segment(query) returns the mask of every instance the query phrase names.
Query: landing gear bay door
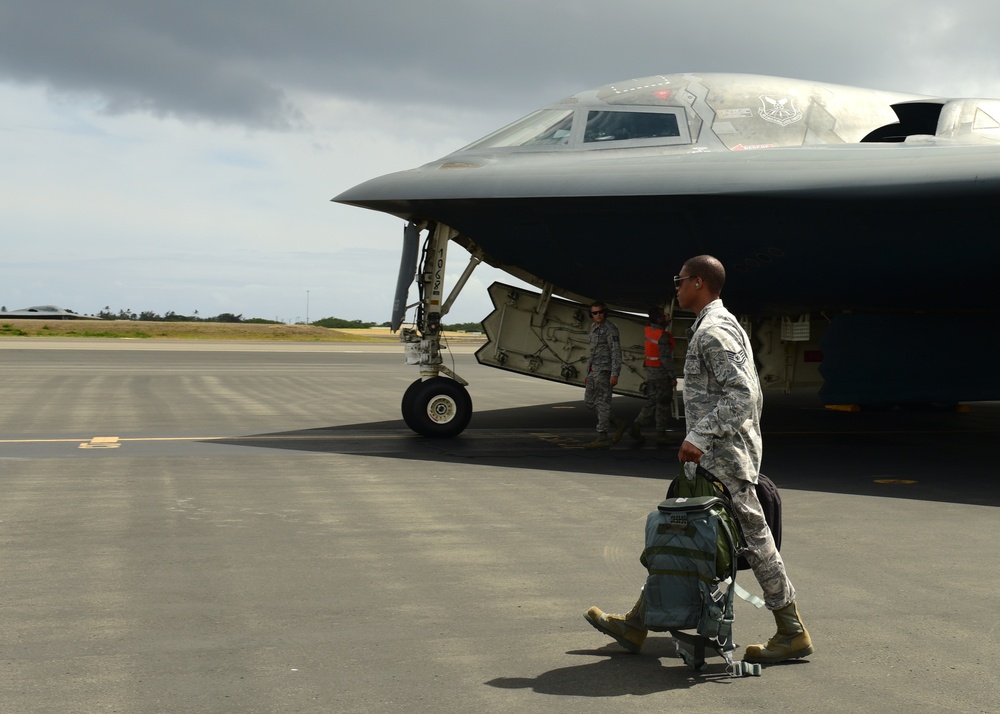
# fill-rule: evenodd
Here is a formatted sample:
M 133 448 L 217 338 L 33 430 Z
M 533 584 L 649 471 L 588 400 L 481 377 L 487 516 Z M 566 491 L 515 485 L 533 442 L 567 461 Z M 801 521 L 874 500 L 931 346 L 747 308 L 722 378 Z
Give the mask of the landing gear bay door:
M 476 352 L 478 363 L 531 376 L 580 386 L 584 385 L 589 363 L 589 332 L 591 324 L 588 306 L 553 297 L 549 291 L 538 293 L 497 282 L 490 285 L 489 292 L 495 309 L 482 323 L 488 339 L 487 343 Z M 623 357 L 622 371 L 614 393 L 644 397 L 644 328 L 647 323 L 646 317 L 612 311 L 607 318 L 619 328 Z

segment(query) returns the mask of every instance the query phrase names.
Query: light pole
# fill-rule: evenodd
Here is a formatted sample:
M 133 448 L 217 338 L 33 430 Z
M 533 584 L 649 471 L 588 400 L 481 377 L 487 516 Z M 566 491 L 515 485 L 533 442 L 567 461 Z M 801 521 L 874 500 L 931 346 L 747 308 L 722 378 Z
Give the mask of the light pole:
M 305 324 L 308 325 L 309 323 L 309 291 L 307 288 L 306 293 L 306 317 Z

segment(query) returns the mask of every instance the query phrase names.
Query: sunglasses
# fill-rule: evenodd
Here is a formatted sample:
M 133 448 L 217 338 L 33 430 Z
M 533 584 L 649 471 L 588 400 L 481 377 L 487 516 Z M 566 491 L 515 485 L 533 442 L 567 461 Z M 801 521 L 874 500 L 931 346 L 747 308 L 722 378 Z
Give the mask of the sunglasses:
M 605 310 L 601 310 L 593 311 L 593 310 L 589 313 L 593 316 L 604 314 L 607 312 Z
M 697 277 L 692 275 L 687 275 L 685 276 L 673 276 L 673 280 L 675 288 L 679 288 L 683 280 L 690 278 Z

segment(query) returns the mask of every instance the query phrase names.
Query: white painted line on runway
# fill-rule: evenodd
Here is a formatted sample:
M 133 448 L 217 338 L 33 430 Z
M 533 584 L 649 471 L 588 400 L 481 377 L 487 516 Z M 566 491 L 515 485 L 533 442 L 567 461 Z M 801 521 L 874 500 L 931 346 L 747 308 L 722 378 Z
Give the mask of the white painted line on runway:
M 410 441 L 424 438 L 408 430 L 395 433 L 363 434 L 284 434 L 252 436 L 98 436 L 87 440 L 79 438 L 73 439 L 0 439 L 0 444 L 79 444 L 81 449 L 116 449 L 127 442 L 200 441 L 232 441 L 239 442 L 258 441 L 262 442 L 275 441 L 341 441 L 406 440 Z M 547 433 L 534 433 L 512 432 L 477 434 L 475 438 L 492 441 L 514 439 L 521 439 L 528 436 L 555 444 L 565 449 L 582 448 L 583 442 L 570 437 Z
M 63 443 L 79 443 L 81 448 L 115 448 L 126 442 L 161 442 L 184 441 L 273 441 L 332 440 L 359 439 L 363 440 L 384 439 L 413 439 L 420 438 L 415 434 L 406 432 L 395 434 L 375 434 L 363 435 L 349 434 L 252 436 L 198 436 L 176 437 L 95 437 L 87 441 L 77 438 L 21 439 L 0 439 L 0 444 L 40 444 Z M 485 438 L 495 437 L 499 435 L 490 435 Z
M 0 439 L 0 444 L 42 444 L 65 443 L 79 443 L 81 448 L 115 448 L 125 442 L 168 441 L 205 441 L 225 439 L 252 438 L 253 437 L 223 437 L 216 436 L 212 437 L 129 437 L 124 438 L 118 437 L 95 437 L 87 441 L 77 438 L 20 439 Z
M 347 433 L 259 435 L 148 437 L 100 437 L 0 439 L 0 444 L 42 444 L 75 443 L 80 444 L 80 448 L 115 448 L 126 442 L 202 442 L 219 441 L 242 442 L 279 441 L 384 440 L 411 440 L 424 438 L 408 430 L 401 430 L 397 432 L 386 432 L 363 434 Z M 944 434 L 996 434 L 996 429 L 975 429 L 935 430 L 926 432 L 910 430 L 873 431 L 869 430 L 835 431 L 764 431 L 765 435 L 804 436 L 860 435 L 909 435 L 923 433 L 938 435 Z M 529 436 L 566 448 L 580 448 L 583 442 L 579 441 L 579 430 L 570 430 L 573 435 L 549 432 L 528 432 Z M 511 430 L 502 432 L 474 433 L 476 440 L 502 440 L 524 438 L 525 432 Z M 471 437 L 476 430 L 469 430 Z

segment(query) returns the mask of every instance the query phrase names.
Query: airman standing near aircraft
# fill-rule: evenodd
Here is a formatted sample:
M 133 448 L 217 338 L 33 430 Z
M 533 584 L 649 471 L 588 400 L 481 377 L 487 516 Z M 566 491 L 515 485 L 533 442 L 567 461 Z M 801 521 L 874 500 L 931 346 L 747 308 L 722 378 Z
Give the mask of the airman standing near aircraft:
M 585 384 L 585 404 L 588 408 L 597 412 L 597 440 L 585 444 L 585 448 L 608 448 L 620 440 L 626 426 L 625 422 L 614 419 L 611 405 L 613 389 L 617 384 L 622 365 L 622 353 L 618 328 L 607 320 L 607 306 L 600 302 L 593 302 L 589 308 L 593 323 L 590 329 L 589 340 L 590 362 Z
M 734 316 L 724 306 L 720 298 L 726 270 L 715 257 L 703 255 L 688 260 L 674 279 L 679 307 L 698 314 L 690 335 L 684 367 L 684 401 L 688 432 L 677 457 L 685 465 L 699 464 L 719 478 L 729 490 L 748 546 L 747 559 L 762 589 L 766 605 L 774 614 L 778 632 L 764 645 L 749 645 L 744 652 L 744 662 L 776 663 L 809 655 L 815 650 L 797 609 L 794 591 L 755 492 L 762 452 L 760 421 L 763 398 L 748 337 Z M 638 652 L 647 635 L 642 595 L 627 615 L 608 614 L 593 606 L 584 616 L 597 629 L 614 638 L 629 651 Z
M 640 430 L 652 421 L 655 423 L 657 443 L 679 443 L 680 439 L 672 439 L 668 431 L 672 415 L 671 411 L 676 377 L 672 352 L 674 340 L 670 332 L 666 330 L 669 320 L 660 307 L 649 309 L 649 324 L 645 329 L 645 344 L 646 402 L 627 433 L 635 440 L 641 443 L 644 439 Z

